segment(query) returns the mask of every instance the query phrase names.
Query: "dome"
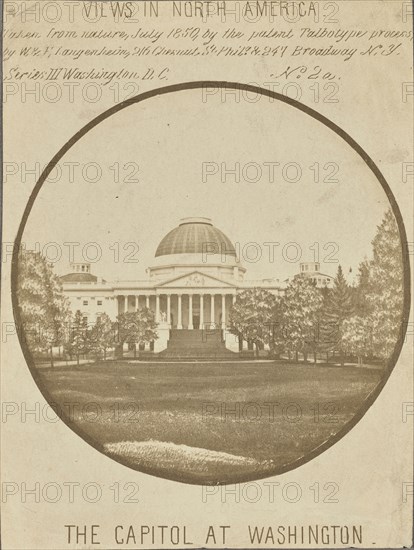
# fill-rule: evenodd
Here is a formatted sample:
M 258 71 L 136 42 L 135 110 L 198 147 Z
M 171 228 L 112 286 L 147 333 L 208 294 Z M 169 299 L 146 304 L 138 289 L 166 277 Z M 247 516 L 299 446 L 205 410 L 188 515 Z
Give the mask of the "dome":
M 236 257 L 236 252 L 234 247 L 229 238 L 221 231 L 214 226 L 209 218 L 183 218 L 180 222 L 179 226 L 170 231 L 161 241 L 155 253 L 155 257 L 177 254 L 202 253 L 204 252 L 222 254 Z M 218 247 L 213 247 L 210 243 L 216 243 Z
M 89 273 L 81 273 L 75 272 L 77 273 L 70 273 L 60 277 L 60 281 L 63 283 L 84 283 L 97 282 L 97 277 Z

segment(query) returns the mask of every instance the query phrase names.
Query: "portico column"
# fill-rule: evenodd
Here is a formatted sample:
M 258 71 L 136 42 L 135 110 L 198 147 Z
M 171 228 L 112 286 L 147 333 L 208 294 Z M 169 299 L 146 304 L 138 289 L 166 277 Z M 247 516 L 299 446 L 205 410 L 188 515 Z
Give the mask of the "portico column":
M 171 296 L 169 293 L 167 296 L 167 322 L 170 327 L 171 319 Z
M 159 322 L 160 314 L 160 298 L 159 294 L 156 294 L 156 306 L 155 319 L 157 323 Z
M 224 294 L 222 294 L 222 329 L 225 329 L 226 323 L 226 310 L 225 301 L 226 295 Z
M 124 295 L 124 312 L 127 313 L 128 311 L 128 295 Z
M 189 329 L 193 329 L 193 303 L 192 298 L 193 300 L 193 295 L 191 294 L 189 294 L 189 320 L 188 327 Z
M 236 296 L 237 295 L 233 294 L 232 299 L 232 304 L 234 305 L 236 301 Z
M 139 307 L 139 295 L 136 295 L 135 298 L 135 310 L 138 311 Z
M 146 308 L 149 308 L 149 295 L 146 295 Z
M 178 329 L 182 329 L 182 298 L 181 294 L 178 294 L 178 320 L 177 327 Z
M 212 294 L 209 296 L 211 297 L 210 306 L 210 321 L 213 325 L 215 322 L 215 296 L 216 295 Z
M 203 329 L 204 319 L 204 300 L 204 295 L 202 294 L 200 294 L 200 329 Z

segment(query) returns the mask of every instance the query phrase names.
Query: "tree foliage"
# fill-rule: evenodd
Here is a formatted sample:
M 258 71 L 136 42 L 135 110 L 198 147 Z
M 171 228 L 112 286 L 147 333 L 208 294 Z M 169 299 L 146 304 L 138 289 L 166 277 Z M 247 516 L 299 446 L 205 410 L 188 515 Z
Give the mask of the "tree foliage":
M 350 310 L 344 282 L 334 286 L 343 287 L 341 292 L 337 291 L 332 303 L 343 307 L 331 307 L 331 318 L 335 318 L 335 311 L 342 311 L 342 316 L 338 316 L 338 328 L 336 342 L 340 341 L 342 350 L 358 356 L 358 362 L 361 363 L 364 357 L 374 356 L 386 362 L 390 360 L 398 340 L 402 334 L 403 290 L 403 268 L 401 243 L 398 226 L 390 208 L 385 214 L 372 242 L 373 254 L 371 261 L 365 260 L 360 264 L 357 283 L 354 292 L 353 308 L 355 312 L 351 315 L 346 315 Z
M 323 302 L 323 298 L 322 293 L 310 279 L 303 277 L 295 277 L 288 286 L 282 302 L 282 316 L 283 332 L 285 340 L 285 345 L 288 351 L 293 352 L 301 352 L 306 355 L 309 351 L 314 351 L 314 346 L 318 331 L 319 317 Z
M 113 348 L 116 342 L 115 329 L 114 324 L 105 312 L 98 317 L 96 322 L 90 332 L 90 342 L 91 350 L 98 356 L 102 355 L 104 360 L 106 360 L 106 356 L 108 349 Z
M 323 325 L 321 329 L 322 338 L 328 348 L 334 351 L 339 351 L 340 355 L 341 364 L 344 365 L 344 348 L 342 340 L 342 326 L 345 320 L 351 317 L 354 312 L 354 305 L 352 291 L 345 279 L 341 266 L 339 265 L 332 290 L 330 289 L 324 308 L 323 321 Z
M 81 355 L 85 355 L 91 351 L 90 330 L 88 326 L 87 320 L 82 314 L 80 310 L 77 310 L 71 321 L 70 325 L 69 338 L 66 346 L 66 350 L 70 356 L 75 355 L 79 366 L 79 359 Z
M 238 295 L 236 301 L 230 311 L 229 318 L 230 332 L 242 338 L 248 342 L 254 343 L 256 347 L 256 353 L 258 354 L 260 346 L 271 343 L 274 329 L 275 317 L 278 306 L 278 299 L 271 293 L 265 289 L 257 288 L 253 288 L 242 291 Z
M 67 299 L 63 295 L 62 288 L 59 278 L 54 274 L 51 266 L 40 253 L 29 251 L 21 251 L 19 258 L 17 288 L 18 305 L 23 327 L 19 327 L 31 352 L 48 351 L 53 365 L 53 358 L 52 347 L 63 345 L 66 335 L 70 313 Z
M 371 272 L 371 266 L 369 261 L 366 259 L 359 264 L 357 279 L 357 284 L 354 288 L 354 310 L 356 315 L 363 317 L 369 316 L 372 310 L 372 307 L 368 297 L 370 292 L 372 291 Z
M 122 346 L 125 343 L 133 345 L 136 351 L 136 344 L 148 344 L 158 338 L 157 329 L 156 331 L 158 325 L 155 320 L 155 313 L 150 309 L 145 307 L 133 312 L 125 312 L 117 316 L 118 324 L 118 333 L 119 341 Z
M 363 364 L 363 358 L 366 357 L 372 353 L 372 329 L 369 317 L 364 317 L 357 315 L 345 320 L 342 325 L 342 343 L 344 350 L 347 354 L 358 356 L 358 364 Z
M 373 340 L 373 351 L 376 356 L 386 361 L 389 360 L 402 333 L 403 291 L 403 273 L 402 250 L 398 227 L 391 209 L 388 209 L 383 219 L 372 242 L 373 248 L 373 257 L 370 272 L 370 290 L 368 294 L 368 302 L 371 308 L 371 313 Z

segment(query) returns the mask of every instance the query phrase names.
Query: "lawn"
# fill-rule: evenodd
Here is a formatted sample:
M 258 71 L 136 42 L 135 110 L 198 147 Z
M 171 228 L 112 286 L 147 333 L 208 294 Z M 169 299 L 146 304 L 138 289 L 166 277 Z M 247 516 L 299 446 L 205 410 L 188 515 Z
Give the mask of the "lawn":
M 87 365 L 41 369 L 40 374 L 44 386 L 63 411 L 70 414 L 72 422 L 92 439 L 107 453 L 134 468 L 172 479 L 197 483 L 218 483 L 263 477 L 305 456 L 337 433 L 356 413 L 381 379 L 383 372 L 375 367 L 335 366 L 270 362 L 171 364 L 109 361 Z

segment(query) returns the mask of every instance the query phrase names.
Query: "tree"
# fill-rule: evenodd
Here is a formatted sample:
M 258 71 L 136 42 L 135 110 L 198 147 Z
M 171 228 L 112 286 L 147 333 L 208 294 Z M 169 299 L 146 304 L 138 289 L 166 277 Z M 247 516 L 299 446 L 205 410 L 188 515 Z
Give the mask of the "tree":
M 363 365 L 363 358 L 372 353 L 372 327 L 369 317 L 354 316 L 348 319 L 345 319 L 342 325 L 342 342 L 346 353 L 357 356 L 359 365 Z
M 31 352 L 41 351 L 44 347 L 41 337 L 44 314 L 44 290 L 42 280 L 42 274 L 40 268 L 42 261 L 40 254 L 26 252 L 22 251 L 19 257 L 18 272 L 18 287 L 17 292 L 18 304 L 22 326 L 18 328 Z
M 237 295 L 237 299 L 230 311 L 229 317 L 230 333 L 237 335 L 241 339 L 254 344 L 256 348 L 256 354 L 258 355 L 260 346 L 271 343 L 272 327 L 275 321 L 274 317 L 277 306 L 277 298 L 267 290 L 258 288 L 253 288 L 241 292 Z
M 373 347 L 373 354 L 387 362 L 391 358 L 397 342 L 402 334 L 403 288 L 403 272 L 402 249 L 398 226 L 390 208 L 385 214 L 383 219 L 372 242 L 373 248 L 373 259 L 370 266 L 371 288 L 367 298 L 372 309 L 371 316 L 372 321 Z
M 344 277 L 341 266 L 339 264 L 336 276 L 334 280 L 334 286 L 330 291 L 327 300 L 321 327 L 321 332 L 324 341 L 331 350 L 339 351 L 340 355 L 340 360 L 341 366 L 344 366 L 344 349 L 342 343 L 342 325 L 345 320 L 352 316 L 354 309 L 353 299 L 351 290 Z
M 67 324 L 70 317 L 70 312 L 68 302 L 62 291 L 62 286 L 58 277 L 53 272 L 50 266 L 47 262 L 43 262 L 42 265 L 44 286 L 46 306 L 45 311 L 45 320 L 47 323 L 47 335 L 49 343 L 50 356 L 53 367 L 53 346 L 59 346 L 64 343 L 67 329 Z
M 19 311 L 23 327 L 19 327 L 31 352 L 46 351 L 50 353 L 51 366 L 53 366 L 53 346 L 59 346 L 64 342 L 69 316 L 68 300 L 64 297 L 59 279 L 53 272 L 52 267 L 40 253 L 29 251 L 21 251 L 19 258 L 18 271 L 18 285 L 17 294 Z
M 284 351 L 285 347 L 284 329 L 283 322 L 283 318 L 282 301 L 280 297 L 276 296 L 274 301 L 273 310 L 271 314 L 270 329 L 269 341 L 270 353 L 272 357 L 276 358 L 280 358 L 280 354 Z
M 356 314 L 362 317 L 368 317 L 373 309 L 368 297 L 372 289 L 371 278 L 371 266 L 369 261 L 366 259 L 360 263 L 358 270 L 357 283 L 353 290 L 354 290 L 354 310 Z
M 148 344 L 158 338 L 158 335 L 156 329 L 158 325 L 155 320 L 154 312 L 150 309 L 145 307 L 133 312 L 125 312 L 117 316 L 118 324 L 118 328 L 119 340 L 121 344 L 127 343 L 134 346 L 134 357 L 136 357 L 136 344 Z
M 115 345 L 115 335 L 114 324 L 106 313 L 104 313 L 98 317 L 96 322 L 91 330 L 90 335 L 91 349 L 98 355 L 103 355 L 103 359 L 106 360 L 106 356 L 107 350 Z
M 90 351 L 90 342 L 88 326 L 86 318 L 82 314 L 80 310 L 77 310 L 71 324 L 69 340 L 67 346 L 67 350 L 70 356 L 75 355 L 77 360 L 77 364 L 79 367 L 79 359 L 81 355 L 84 355 Z
M 314 361 L 316 364 L 317 353 L 326 353 L 326 360 L 329 361 L 329 352 L 331 349 L 331 344 L 326 330 L 325 321 L 327 315 L 329 299 L 331 290 L 327 286 L 323 286 L 320 290 L 322 297 L 322 305 L 318 313 L 317 318 L 317 326 L 315 332 L 315 336 L 312 348 L 314 355 Z
M 283 299 L 282 306 L 283 329 L 285 336 L 286 346 L 289 351 L 289 356 L 292 351 L 296 353 L 296 360 L 299 352 L 303 353 L 306 361 L 308 352 L 313 349 L 318 325 L 319 314 L 323 303 L 322 293 L 310 279 L 303 277 L 295 277 L 289 284 L 287 288 Z

